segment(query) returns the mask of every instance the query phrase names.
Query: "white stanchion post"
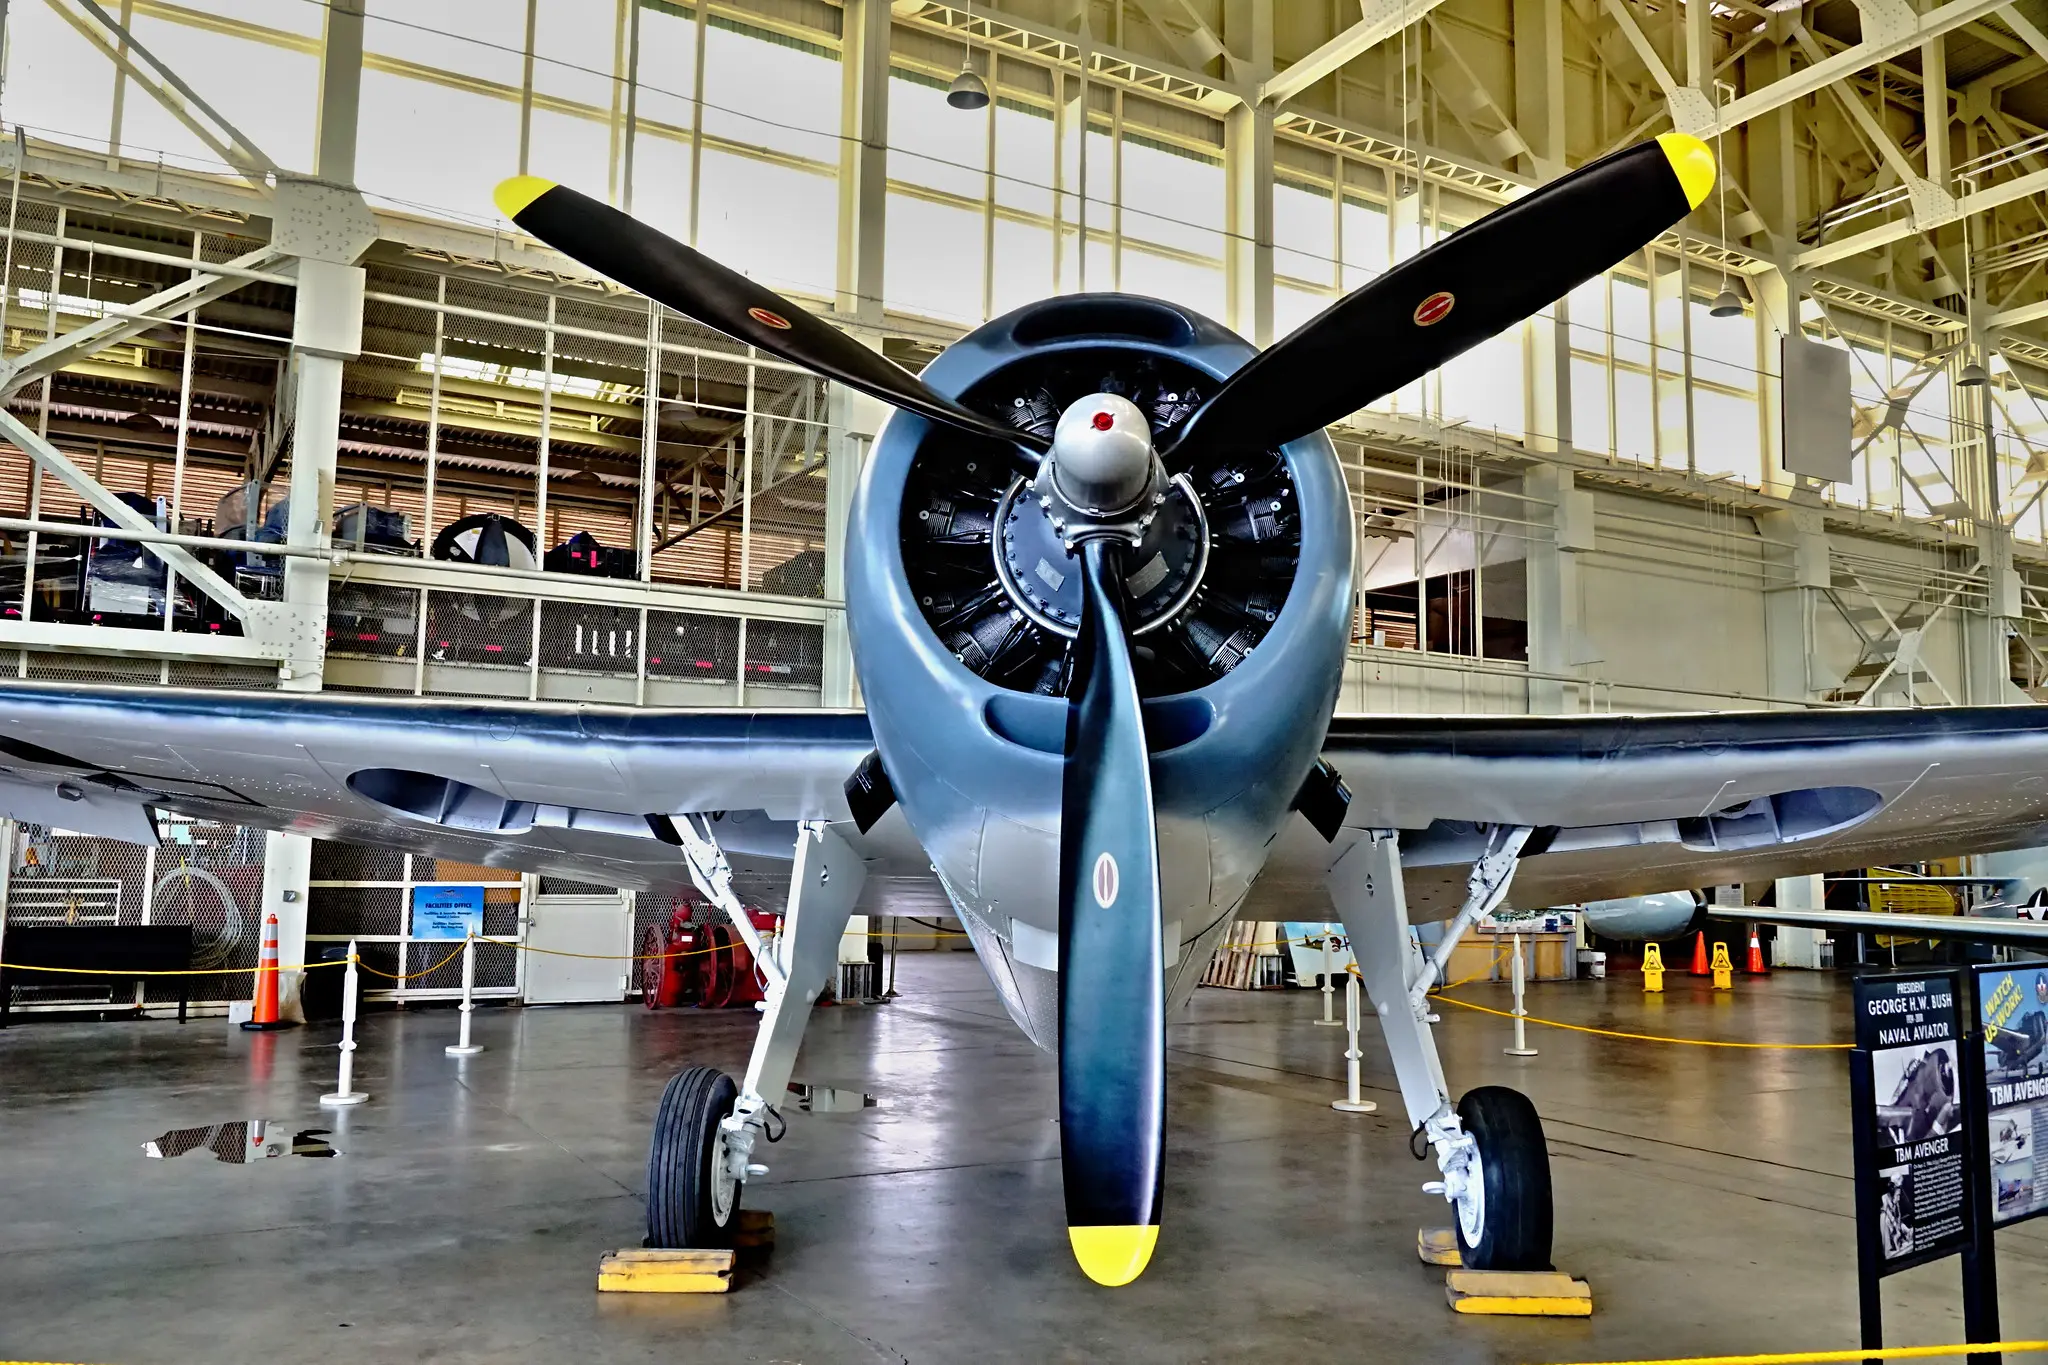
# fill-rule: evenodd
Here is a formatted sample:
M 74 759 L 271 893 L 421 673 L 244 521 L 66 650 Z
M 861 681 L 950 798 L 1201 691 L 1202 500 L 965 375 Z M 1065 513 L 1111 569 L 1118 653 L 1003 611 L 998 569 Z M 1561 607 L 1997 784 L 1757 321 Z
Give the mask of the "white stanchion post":
M 477 1054 L 485 1050 L 483 1045 L 471 1043 L 473 1003 L 475 934 L 466 935 L 463 952 L 462 995 L 460 1006 L 460 1029 L 458 1042 L 444 1047 L 444 1054 L 451 1056 L 468 1056 Z
M 1527 1046 L 1525 1018 L 1524 995 L 1526 975 L 1521 934 L 1515 934 L 1513 940 L 1512 984 L 1514 1000 L 1514 1045 L 1503 1050 L 1512 1056 L 1531 1057 L 1538 1055 L 1536 1050 Z
M 319 1102 L 322 1106 L 333 1107 L 355 1105 L 367 1101 L 369 1094 L 352 1089 L 353 1053 L 356 1048 L 354 1029 L 357 1016 L 358 976 L 357 970 L 358 944 L 352 940 L 349 945 L 348 960 L 344 978 L 342 1010 L 343 1035 L 339 1046 L 340 1056 L 336 1091 L 320 1096 Z
M 1331 1102 L 1334 1110 L 1350 1113 L 1371 1113 L 1378 1109 L 1377 1103 L 1361 1099 L 1361 1087 L 1359 1035 L 1361 1023 L 1361 990 L 1359 978 L 1347 972 L 1346 989 L 1346 1025 L 1348 1036 L 1348 1045 L 1345 1054 L 1347 1065 L 1347 1098 Z
M 1323 1017 L 1315 1022 L 1320 1026 L 1336 1026 L 1340 1023 L 1334 1016 L 1335 989 L 1333 975 L 1333 954 L 1332 949 L 1333 927 L 1325 922 L 1322 943 L 1322 997 Z

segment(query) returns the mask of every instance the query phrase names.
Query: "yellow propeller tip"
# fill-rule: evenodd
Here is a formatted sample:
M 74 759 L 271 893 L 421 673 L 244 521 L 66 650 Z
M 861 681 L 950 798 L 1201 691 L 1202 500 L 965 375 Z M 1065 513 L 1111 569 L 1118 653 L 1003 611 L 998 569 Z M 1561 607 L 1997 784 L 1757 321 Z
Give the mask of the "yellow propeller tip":
M 1700 139 L 1684 133 L 1673 132 L 1660 135 L 1657 140 L 1668 160 L 1692 209 L 1697 209 L 1705 202 L 1715 182 L 1716 166 L 1714 155 L 1706 143 Z
M 556 183 L 531 175 L 519 175 L 500 182 L 494 190 L 493 198 L 500 212 L 507 218 L 516 222 L 520 214 L 538 198 L 556 187 Z
M 1071 1246 L 1078 1264 L 1092 1281 L 1108 1287 L 1122 1286 L 1135 1280 L 1147 1266 L 1156 1246 L 1159 1229 L 1156 1225 L 1114 1225 L 1110 1226 L 1077 1226 L 1069 1228 Z

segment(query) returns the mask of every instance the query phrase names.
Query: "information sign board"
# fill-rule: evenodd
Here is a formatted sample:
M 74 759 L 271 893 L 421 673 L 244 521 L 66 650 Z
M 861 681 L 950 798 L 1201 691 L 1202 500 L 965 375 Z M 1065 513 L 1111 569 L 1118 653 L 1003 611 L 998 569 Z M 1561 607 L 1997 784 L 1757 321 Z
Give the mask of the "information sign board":
M 1958 978 L 1954 972 L 1934 971 L 1902 975 L 1862 977 L 1855 982 L 1856 1052 L 1855 1114 L 1859 1224 L 1875 1229 L 1876 1273 L 1884 1275 L 1961 1251 L 1970 1243 L 1973 1158 L 1965 1121 L 1971 1098 L 1963 1087 L 1963 1035 Z
M 2048 1139 L 2048 963 L 1987 964 L 1976 968 L 1976 992 L 1982 1029 L 1992 1224 L 2002 1226 L 2048 1211 L 2048 1178 L 2041 1166 L 2039 1145 Z
M 481 936 L 483 929 L 484 890 L 483 886 L 425 885 L 412 888 L 411 937 L 416 940 L 462 940 L 472 934 Z

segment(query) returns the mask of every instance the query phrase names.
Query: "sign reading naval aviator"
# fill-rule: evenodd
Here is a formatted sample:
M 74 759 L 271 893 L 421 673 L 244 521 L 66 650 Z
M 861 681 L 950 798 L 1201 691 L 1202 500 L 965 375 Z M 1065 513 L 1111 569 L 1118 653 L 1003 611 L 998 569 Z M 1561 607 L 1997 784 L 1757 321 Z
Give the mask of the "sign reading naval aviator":
M 1947 971 L 1857 979 L 1854 990 L 1858 1063 L 1869 1067 L 1869 1083 L 1855 1113 L 1859 1218 L 1875 1217 L 1882 1274 L 1963 1250 L 1969 1240 L 1971 1156 L 1964 1122 L 1967 1102 L 1960 1082 L 1962 1033 L 1957 976 Z

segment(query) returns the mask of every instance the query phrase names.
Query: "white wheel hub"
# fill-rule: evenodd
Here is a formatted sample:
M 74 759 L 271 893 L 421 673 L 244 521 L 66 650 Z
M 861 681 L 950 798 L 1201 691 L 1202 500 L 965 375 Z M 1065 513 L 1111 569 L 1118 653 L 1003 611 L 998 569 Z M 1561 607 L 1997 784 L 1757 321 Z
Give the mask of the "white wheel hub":
M 738 1201 L 739 1182 L 733 1171 L 729 1148 L 729 1133 L 722 1123 L 717 1128 L 710 1153 L 711 1209 L 714 1221 L 720 1228 L 729 1225 Z
M 1463 1146 L 1461 1158 L 1445 1169 L 1446 1196 L 1456 1209 L 1462 1235 L 1467 1246 L 1477 1246 L 1485 1235 L 1486 1207 L 1484 1174 L 1477 1145 L 1468 1138 Z

